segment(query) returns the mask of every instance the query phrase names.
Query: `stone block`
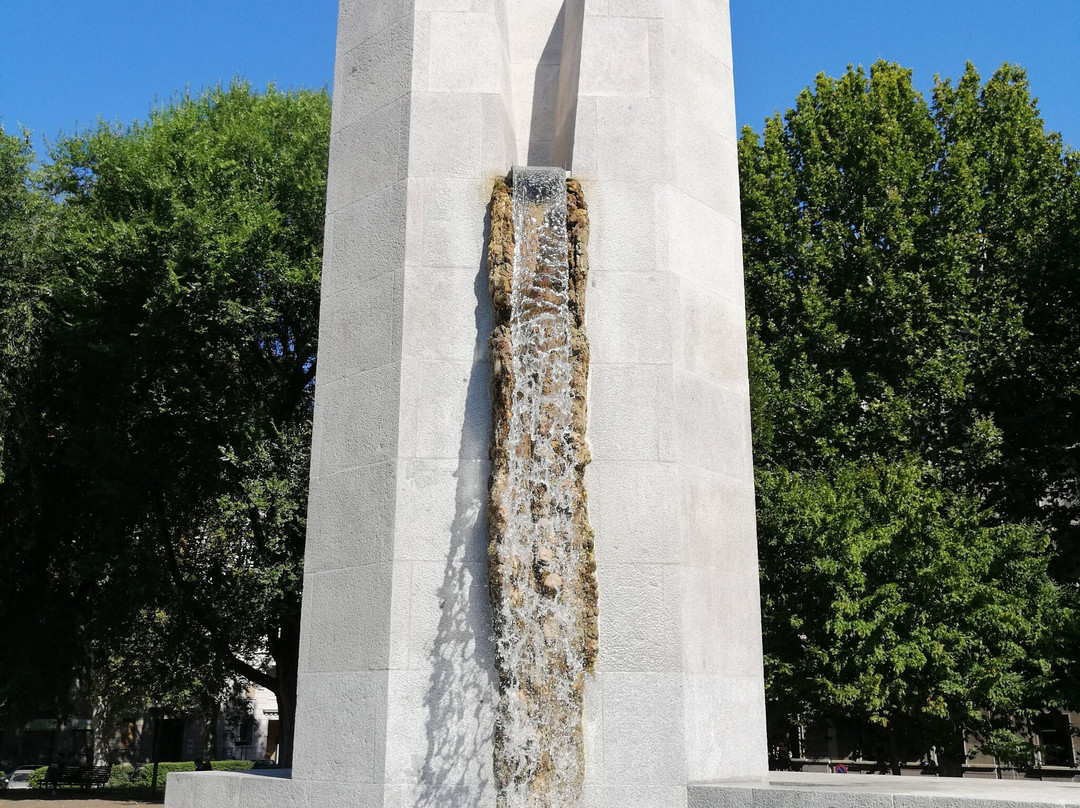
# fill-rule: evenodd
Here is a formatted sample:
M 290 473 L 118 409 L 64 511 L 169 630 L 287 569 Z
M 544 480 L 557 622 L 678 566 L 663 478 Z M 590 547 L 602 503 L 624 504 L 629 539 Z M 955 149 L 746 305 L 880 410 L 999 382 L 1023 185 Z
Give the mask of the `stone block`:
M 435 91 L 465 93 L 499 93 L 501 89 L 498 73 L 491 69 L 501 58 L 503 52 L 494 15 L 490 13 L 477 13 L 433 11 L 430 15 L 430 35 L 427 88 Z
M 682 660 L 680 626 L 682 599 L 680 590 L 666 574 L 665 566 L 657 564 L 599 564 L 597 568 L 598 590 L 600 594 L 599 626 L 600 642 L 599 666 L 606 671 L 678 671 Z
M 238 808 L 239 804 L 240 781 L 235 777 L 223 772 L 201 772 L 194 778 L 193 797 L 193 806 L 214 806 L 214 808 Z
M 752 479 L 737 480 L 721 474 L 685 464 L 678 469 L 680 492 L 679 497 L 682 561 L 685 566 L 723 567 L 734 566 L 740 567 L 757 566 L 757 544 L 747 539 L 756 535 L 755 497 Z
M 713 209 L 737 221 L 740 213 L 738 196 L 730 193 L 720 178 L 737 176 L 737 145 L 731 137 L 722 135 L 700 121 L 697 116 L 685 112 L 671 104 L 667 118 L 669 136 L 673 139 L 676 179 L 674 185 Z
M 386 461 L 356 468 L 319 478 L 311 487 L 309 505 L 307 550 L 305 557 L 305 572 L 310 573 L 389 561 L 393 554 L 393 534 L 397 462 Z
M 334 436 L 333 440 L 324 441 L 320 447 L 318 472 L 322 476 L 391 459 L 395 456 L 398 439 L 397 429 L 399 401 L 400 363 L 396 363 L 320 385 L 319 413 L 324 433 Z M 357 429 L 353 426 L 359 419 L 363 419 L 364 429 Z
M 412 26 L 410 18 L 402 17 L 387 27 L 381 29 L 338 58 L 335 66 L 334 87 L 334 102 L 332 108 L 332 131 L 337 132 L 371 115 L 384 106 L 405 96 L 411 88 L 412 70 Z
M 756 563 L 730 567 L 692 567 L 683 569 L 686 589 L 682 621 L 686 636 L 684 665 L 688 672 L 722 673 L 750 677 L 760 673 L 762 668 L 760 606 Z
M 745 386 L 735 387 L 713 384 L 697 376 L 676 369 L 674 379 L 676 440 L 679 461 L 741 480 L 753 479 L 748 390 Z
M 686 781 L 683 744 L 683 696 L 682 676 L 677 673 L 630 673 L 605 671 L 597 675 L 603 679 L 604 745 L 604 786 L 630 787 L 637 785 L 644 787 L 684 786 Z M 638 805 L 635 801 L 628 803 L 609 803 L 615 805 Z
M 732 51 L 728 0 L 661 0 L 661 5 L 666 25 L 676 28 L 694 43 L 722 62 L 730 66 L 732 62 Z M 714 103 L 733 107 L 732 100 L 734 96 L 732 92 L 716 99 Z
M 337 54 L 348 54 L 361 43 L 394 24 L 408 18 L 410 14 L 410 0 L 342 0 L 339 4 L 339 10 L 337 32 Z
M 355 287 L 351 295 L 325 296 L 322 301 L 320 319 L 319 382 L 326 383 L 388 365 L 401 353 L 398 343 L 404 269 L 399 269 L 385 273 Z
M 423 190 L 422 248 L 417 263 L 429 267 L 475 267 L 479 273 L 484 253 L 484 226 L 487 206 L 494 178 L 465 180 L 453 179 L 418 181 Z M 410 192 L 414 188 L 410 182 Z
M 387 672 L 383 670 L 340 673 L 302 673 L 299 682 L 298 697 L 303 699 L 304 709 L 297 712 L 296 738 L 293 775 L 295 780 L 328 782 L 341 784 L 374 783 L 378 774 L 375 764 L 378 755 L 375 740 L 382 730 L 378 722 L 380 707 L 387 698 Z M 321 807 L 330 803 L 318 799 L 314 802 Z M 325 797 L 320 786 L 319 797 Z
M 403 324 L 402 356 L 407 359 L 452 359 L 470 358 L 474 361 L 486 361 L 488 356 L 487 340 L 492 328 L 493 312 L 486 280 L 473 265 L 466 268 L 443 268 L 409 267 L 405 275 L 404 295 L 408 303 L 408 315 Z
M 461 560 L 461 551 L 452 549 L 442 561 L 418 561 L 412 563 L 411 596 L 409 601 L 410 623 L 409 628 L 410 650 L 408 667 L 413 670 L 457 670 L 462 676 L 489 683 L 493 661 L 491 609 L 487 601 L 487 562 L 465 562 Z
M 419 360 L 404 361 L 402 386 L 400 452 L 405 457 L 479 460 L 487 457 L 491 418 L 489 385 L 490 367 L 488 362 Z
M 592 271 L 589 278 L 586 317 L 592 358 L 597 363 L 612 362 L 650 364 L 663 364 L 671 361 L 671 343 L 670 278 L 663 273 Z
M 665 101 L 644 97 L 614 97 L 595 97 L 596 133 L 595 149 L 596 177 L 609 181 L 648 182 L 661 182 L 673 177 L 675 168 L 675 154 L 667 145 L 669 135 Z M 698 153 L 690 152 L 683 161 L 684 171 L 689 170 L 690 160 Z M 575 167 L 577 146 L 575 142 Z M 579 114 L 582 105 L 579 99 Z
M 756 668 L 741 676 L 730 674 L 687 674 L 685 685 L 687 756 L 686 762 L 688 779 L 692 782 L 755 776 L 766 769 L 767 761 L 763 683 L 761 675 L 761 659 L 759 653 L 756 657 Z M 760 628 L 750 640 L 750 644 L 760 646 Z M 741 647 L 732 650 L 739 654 Z
M 734 107 L 720 102 L 725 95 L 733 95 L 733 73 L 730 63 L 726 63 L 678 28 L 669 25 L 664 32 L 664 72 L 669 100 L 683 111 L 723 137 L 733 141 L 737 139 Z
M 509 111 L 501 96 L 492 94 L 481 95 L 483 122 L 481 152 L 481 176 L 492 179 L 505 176 L 509 166 L 519 163 L 514 130 Z
M 663 241 L 668 256 L 667 263 L 671 272 L 740 304 L 744 301 L 741 254 L 741 235 L 737 220 L 716 211 L 681 190 L 668 188 L 665 195 L 666 226 Z
M 649 37 L 650 28 L 649 21 L 640 17 L 589 17 L 586 21 L 582 43 L 579 93 L 584 96 L 649 97 L 651 88 Z
M 600 565 L 619 563 L 676 563 L 682 560 L 680 540 L 679 480 L 676 467 L 673 463 L 654 461 L 626 462 L 594 461 L 591 465 L 591 476 L 587 479 L 590 518 L 597 536 L 595 551 L 597 561 Z
M 410 161 L 409 173 L 411 177 L 475 178 L 482 176 L 481 165 L 482 132 L 483 128 L 483 95 L 445 92 L 415 92 L 412 98 L 409 157 Z
M 633 806 L 633 808 L 683 808 L 686 804 L 686 787 L 652 787 L 643 785 L 627 786 L 613 785 L 586 786 L 582 798 L 581 808 L 611 808 L 611 806 Z
M 658 370 L 656 366 L 643 364 L 606 364 L 594 363 L 591 368 L 589 382 L 590 390 L 588 438 L 594 461 L 659 460 L 658 399 Z
M 304 634 L 305 652 L 301 670 L 305 672 L 338 672 L 382 669 L 386 667 L 389 651 L 389 607 L 391 595 L 391 566 L 388 562 L 313 573 L 305 576 L 302 629 Z
M 331 159 L 336 169 L 328 177 L 327 210 L 332 213 L 347 205 L 370 196 L 405 178 L 408 159 L 409 98 L 404 97 L 389 103 L 351 125 L 331 135 Z
M 420 790 L 458 787 L 469 793 L 471 789 L 478 789 L 477 796 L 486 796 L 493 805 L 492 778 L 492 739 L 494 686 L 492 673 L 470 666 L 455 665 L 427 670 L 394 672 L 389 693 L 387 731 L 388 738 L 385 777 L 387 783 L 406 785 L 406 799 L 416 792 L 413 787 L 419 786 Z M 445 805 L 446 794 L 432 793 L 428 799 L 436 801 L 418 804 Z
M 276 808 L 313 808 L 311 801 L 311 791 L 307 784 L 273 776 L 260 776 L 254 774 L 239 780 L 240 785 L 238 808 L 265 808 L 269 806 Z M 320 808 L 324 803 L 319 802 Z
M 716 384 L 741 384 L 747 377 L 747 350 L 745 310 L 741 302 L 732 301 L 694 283 L 678 278 L 674 285 L 674 310 L 672 319 L 675 325 L 674 348 L 674 365 L 679 368 Z
M 365 199 L 342 208 L 327 216 L 326 247 L 322 283 L 322 299 L 348 298 L 358 295 L 363 286 L 375 278 L 402 267 L 406 255 L 405 246 L 401 239 L 386 239 L 386 231 L 403 230 L 406 226 L 406 212 L 407 186 L 404 181 L 387 187 Z
M 654 0 L 593 0 L 585 4 L 585 16 L 661 18 L 663 10 L 662 6 Z
M 653 272 L 663 267 L 658 251 L 657 239 L 658 235 L 657 219 L 661 213 L 657 202 L 658 192 L 653 184 L 603 182 L 590 185 L 587 202 L 590 213 L 590 234 L 589 253 L 591 270 L 603 272 L 619 272 L 632 271 Z
M 486 513 L 488 479 L 491 465 L 485 460 L 410 459 L 402 461 L 397 482 L 397 519 L 394 540 L 398 557 L 412 560 L 439 561 L 452 557 L 461 561 L 486 562 L 488 538 Z

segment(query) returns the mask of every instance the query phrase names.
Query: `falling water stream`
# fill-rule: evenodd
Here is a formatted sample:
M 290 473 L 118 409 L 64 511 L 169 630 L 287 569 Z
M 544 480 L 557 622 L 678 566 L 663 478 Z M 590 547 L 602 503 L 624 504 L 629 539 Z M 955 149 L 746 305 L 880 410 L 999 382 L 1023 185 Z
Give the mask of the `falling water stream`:
M 575 512 L 585 507 L 579 484 L 580 465 L 573 416 L 574 402 L 565 172 L 561 169 L 514 168 L 512 195 L 514 246 L 509 332 L 512 349 L 512 389 L 507 443 L 508 484 L 501 493 L 506 522 L 502 539 L 497 623 L 505 627 L 496 638 L 496 651 L 504 683 L 499 715 L 505 789 L 499 800 L 509 808 L 570 807 L 579 802 L 583 767 L 581 748 L 581 689 L 585 663 L 582 645 L 581 551 L 575 539 Z

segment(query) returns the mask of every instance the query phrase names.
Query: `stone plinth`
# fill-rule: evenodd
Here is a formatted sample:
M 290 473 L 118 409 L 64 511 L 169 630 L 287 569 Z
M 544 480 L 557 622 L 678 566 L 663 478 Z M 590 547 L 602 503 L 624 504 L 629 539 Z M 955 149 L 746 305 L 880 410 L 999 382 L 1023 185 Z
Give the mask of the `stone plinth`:
M 690 786 L 690 808 L 1054 808 L 1080 805 L 1080 783 L 1063 782 L 1011 781 L 911 776 L 907 777 L 849 774 L 808 774 L 789 772 L 774 772 L 760 780 L 730 783 L 696 784 Z
M 687 782 L 764 775 L 766 751 L 732 75 L 727 2 L 718 0 L 342 0 L 339 20 L 293 780 L 205 774 L 170 776 L 169 808 L 243 806 L 493 806 L 493 724 L 496 693 L 485 555 L 491 404 L 486 340 L 493 327 L 485 258 L 486 210 L 494 182 L 515 164 L 562 165 L 581 181 L 592 221 L 586 321 L 591 347 L 588 437 L 593 459 L 586 475 L 599 591 L 599 653 L 584 694 L 585 805 L 609 808 L 687 805 Z

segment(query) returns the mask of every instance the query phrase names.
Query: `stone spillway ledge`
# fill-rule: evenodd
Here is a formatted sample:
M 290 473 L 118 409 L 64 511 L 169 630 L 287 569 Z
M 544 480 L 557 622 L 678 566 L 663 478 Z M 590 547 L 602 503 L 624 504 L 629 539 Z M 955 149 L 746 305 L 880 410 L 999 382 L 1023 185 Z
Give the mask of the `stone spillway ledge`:
M 588 523 L 583 475 L 590 456 L 585 441 L 588 352 L 584 329 L 584 301 L 588 220 L 581 189 L 561 168 L 514 168 L 511 188 L 497 182 L 493 195 L 488 264 L 495 319 L 490 345 L 493 368 L 492 474 L 489 501 L 489 568 L 499 692 L 493 753 L 498 805 L 508 808 L 568 807 L 579 803 L 584 775 L 582 716 L 584 677 L 593 667 L 597 651 L 597 603 L 592 531 Z

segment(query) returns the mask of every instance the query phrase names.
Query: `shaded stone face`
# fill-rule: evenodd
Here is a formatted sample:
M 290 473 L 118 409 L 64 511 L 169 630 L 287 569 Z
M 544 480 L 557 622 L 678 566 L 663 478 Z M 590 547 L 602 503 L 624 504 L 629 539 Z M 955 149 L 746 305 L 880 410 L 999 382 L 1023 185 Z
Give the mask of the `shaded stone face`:
M 585 439 L 588 350 L 583 328 L 588 218 L 579 184 L 565 181 L 562 169 L 514 169 L 514 189 L 497 182 L 493 195 L 489 257 L 490 285 L 496 313 L 491 341 L 494 423 L 489 514 L 489 568 L 500 690 L 496 728 L 494 764 L 500 806 L 569 806 L 579 801 L 583 779 L 582 708 L 584 674 L 592 670 L 597 653 L 597 605 L 592 533 L 588 522 L 583 476 L 589 457 Z

